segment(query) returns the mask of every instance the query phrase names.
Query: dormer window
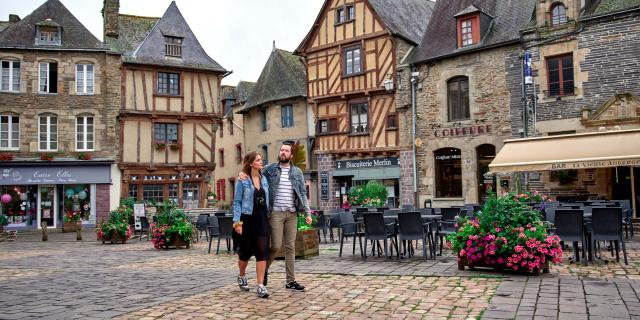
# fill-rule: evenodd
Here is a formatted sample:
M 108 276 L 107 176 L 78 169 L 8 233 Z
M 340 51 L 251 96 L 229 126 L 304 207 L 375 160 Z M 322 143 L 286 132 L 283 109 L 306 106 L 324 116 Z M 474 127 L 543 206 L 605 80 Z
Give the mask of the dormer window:
M 551 9 L 551 24 L 552 26 L 556 26 L 561 25 L 567 23 L 566 9 L 564 5 L 561 3 L 556 3 Z
M 479 26 L 480 28 L 479 19 L 479 15 L 472 15 L 470 16 L 462 17 L 458 18 L 458 47 L 463 47 L 472 45 L 476 44 L 480 42 L 480 33 Z
M 339 24 L 352 21 L 355 20 L 355 7 L 352 5 L 347 5 L 345 6 L 339 7 L 336 11 L 336 19 L 335 17 L 336 24 Z
M 36 24 L 36 45 L 42 45 L 61 46 L 61 26 L 57 24 L 57 23 L 50 19 L 46 19 L 46 20 Z
M 182 44 L 183 38 L 179 37 L 167 36 L 165 36 L 165 54 L 166 56 L 182 58 Z

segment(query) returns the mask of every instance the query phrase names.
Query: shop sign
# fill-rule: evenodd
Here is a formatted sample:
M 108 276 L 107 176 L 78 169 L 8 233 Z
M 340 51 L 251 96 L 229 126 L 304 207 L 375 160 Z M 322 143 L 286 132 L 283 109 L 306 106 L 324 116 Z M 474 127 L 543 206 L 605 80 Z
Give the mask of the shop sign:
M 340 170 L 351 169 L 358 169 L 381 168 L 399 166 L 399 161 L 397 157 L 389 157 L 385 158 L 365 159 L 352 160 L 336 161 L 336 169 Z
M 492 130 L 491 125 L 476 125 L 478 126 L 464 127 L 446 128 L 434 130 L 434 136 L 438 138 L 455 137 L 476 136 L 480 135 L 491 134 Z
M 8 167 L 0 169 L 0 185 L 27 185 L 50 184 L 84 184 L 111 183 L 110 166 L 92 166 L 72 167 L 53 166 L 51 167 Z
M 135 230 L 138 231 L 142 230 L 142 227 L 140 219 L 141 217 L 145 217 L 145 206 L 142 202 L 142 204 L 134 204 L 134 217 L 135 221 L 134 226 Z
M 321 172 L 320 172 L 321 192 L 321 199 L 324 200 L 328 200 L 329 198 L 329 176 L 327 171 L 323 171 Z
M 615 167 L 636 166 L 640 166 L 640 159 L 624 159 L 622 160 L 595 160 L 591 161 L 569 162 L 565 162 L 555 163 L 551 164 L 550 170 L 564 170 L 583 169 L 600 168 Z
M 456 154 L 452 155 L 444 155 L 436 156 L 435 159 L 439 161 L 445 161 L 450 160 L 461 159 L 461 155 L 457 155 Z

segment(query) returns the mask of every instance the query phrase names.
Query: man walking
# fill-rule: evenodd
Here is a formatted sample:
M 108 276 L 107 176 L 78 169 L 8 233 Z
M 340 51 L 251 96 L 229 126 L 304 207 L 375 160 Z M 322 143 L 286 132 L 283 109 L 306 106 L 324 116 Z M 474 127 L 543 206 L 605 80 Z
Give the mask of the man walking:
M 306 224 L 312 224 L 311 214 L 306 195 L 302 170 L 291 163 L 293 148 L 293 142 L 285 141 L 281 146 L 279 152 L 278 163 L 270 164 L 262 170 L 269 183 L 269 201 L 271 233 L 271 242 L 269 258 L 267 264 L 267 271 L 275 259 L 276 254 L 284 243 L 285 266 L 286 272 L 286 283 L 285 288 L 297 291 L 304 291 L 305 287 L 296 282 L 294 269 L 295 259 L 295 241 L 297 230 L 297 212 L 304 212 L 306 216 Z M 268 271 L 264 278 L 264 285 L 267 284 Z M 240 174 L 240 179 L 246 179 L 246 175 Z

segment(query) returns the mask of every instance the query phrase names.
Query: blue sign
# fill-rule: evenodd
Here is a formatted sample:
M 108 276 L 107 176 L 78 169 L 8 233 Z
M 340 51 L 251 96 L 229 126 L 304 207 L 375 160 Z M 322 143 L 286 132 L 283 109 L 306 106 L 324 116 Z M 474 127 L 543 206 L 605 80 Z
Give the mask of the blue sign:
M 523 62 L 523 66 L 524 74 L 525 84 L 533 84 L 533 71 L 531 59 L 531 53 L 527 52 L 524 53 Z

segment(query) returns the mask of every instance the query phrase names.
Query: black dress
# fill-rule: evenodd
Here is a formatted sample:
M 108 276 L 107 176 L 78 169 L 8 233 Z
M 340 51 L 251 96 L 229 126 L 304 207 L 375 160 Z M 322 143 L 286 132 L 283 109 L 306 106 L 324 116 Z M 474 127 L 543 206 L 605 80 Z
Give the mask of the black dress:
M 240 219 L 243 223 L 242 227 L 243 231 L 242 235 L 236 235 L 239 242 L 239 259 L 242 261 L 248 261 L 251 256 L 255 256 L 257 261 L 266 261 L 269 257 L 269 248 L 270 226 L 269 222 L 265 191 L 262 187 L 259 189 L 254 189 L 253 206 L 252 215 L 242 214 Z

